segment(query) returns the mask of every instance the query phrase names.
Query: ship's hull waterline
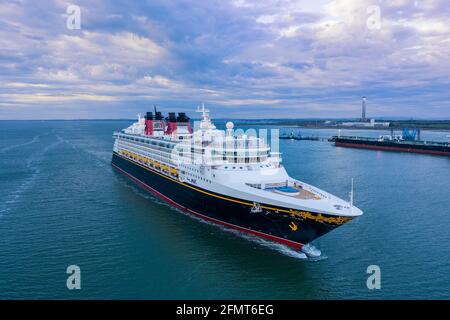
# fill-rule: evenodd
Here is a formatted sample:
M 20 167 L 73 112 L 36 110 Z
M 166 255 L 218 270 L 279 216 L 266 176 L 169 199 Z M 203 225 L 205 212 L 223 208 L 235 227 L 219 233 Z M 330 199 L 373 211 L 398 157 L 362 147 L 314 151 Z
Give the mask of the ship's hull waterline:
M 169 203 L 180 210 L 201 218 L 218 224 L 292 247 L 299 250 L 306 244 L 352 219 L 352 217 L 339 217 L 318 213 L 292 210 L 288 208 L 275 207 L 270 205 L 260 204 L 261 212 L 252 212 L 253 203 L 246 200 L 238 199 L 214 193 L 178 180 L 114 152 L 112 159 L 112 166 L 146 190 Z M 332 224 L 325 221 L 336 221 Z

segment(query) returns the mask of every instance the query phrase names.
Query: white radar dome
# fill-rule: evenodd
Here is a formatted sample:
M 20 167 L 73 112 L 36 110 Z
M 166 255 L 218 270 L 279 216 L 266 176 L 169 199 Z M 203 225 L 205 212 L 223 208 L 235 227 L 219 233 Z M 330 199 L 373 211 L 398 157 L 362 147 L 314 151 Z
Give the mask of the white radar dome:
M 233 122 L 230 121 L 226 123 L 226 128 L 230 130 L 234 128 L 234 126 Z

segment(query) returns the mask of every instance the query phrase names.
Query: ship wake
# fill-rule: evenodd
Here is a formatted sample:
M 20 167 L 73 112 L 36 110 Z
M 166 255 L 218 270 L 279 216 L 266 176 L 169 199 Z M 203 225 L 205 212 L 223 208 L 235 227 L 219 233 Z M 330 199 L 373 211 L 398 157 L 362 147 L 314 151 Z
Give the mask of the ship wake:
M 310 244 L 305 245 L 301 250 L 297 250 L 282 244 L 268 240 L 249 234 L 212 222 L 203 219 L 199 217 L 194 216 L 180 210 L 173 208 L 174 210 L 178 211 L 203 223 L 219 228 L 223 231 L 232 233 L 237 236 L 246 240 L 250 241 L 268 249 L 273 250 L 281 254 L 295 259 L 309 261 L 318 261 L 323 260 L 327 258 L 319 249 Z
M 62 143 L 62 140 L 56 135 L 57 141 L 48 145 L 37 152 L 31 155 L 25 162 L 25 168 L 30 174 L 21 182 L 19 186 L 10 193 L 1 201 L 0 208 L 0 218 L 4 214 L 12 210 L 14 205 L 20 202 L 22 196 L 33 184 L 41 172 L 40 163 L 43 160 L 47 153 Z M 33 140 L 27 144 L 34 143 Z M 33 138 L 37 141 L 38 139 L 37 137 Z M 19 146 L 27 145 L 23 144 Z M 18 147 L 19 145 L 14 146 Z

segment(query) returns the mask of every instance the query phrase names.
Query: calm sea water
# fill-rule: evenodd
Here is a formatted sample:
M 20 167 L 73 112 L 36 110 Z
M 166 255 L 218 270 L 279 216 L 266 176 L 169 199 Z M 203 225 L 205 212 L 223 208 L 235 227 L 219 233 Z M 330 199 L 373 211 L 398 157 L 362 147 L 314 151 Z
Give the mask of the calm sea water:
M 318 261 L 304 261 L 294 252 L 284 247 L 237 234 L 187 216 L 148 195 L 111 168 L 112 132 L 128 126 L 127 121 L 1 121 L 0 130 L 0 298 L 134 298 L 138 299 L 239 298 L 337 299 L 450 298 L 450 159 L 445 157 L 338 148 L 327 142 L 295 141 L 280 141 L 284 164 L 291 175 L 347 199 L 351 178 L 355 178 L 355 204 L 365 212 L 363 216 L 315 241 L 314 245 L 323 251 L 323 258 Z M 66 268 L 73 263 L 81 268 L 81 290 L 69 291 L 66 287 Z M 381 290 L 370 291 L 366 286 L 368 265 L 378 265 L 381 269 Z M 302 134 L 335 135 L 335 130 L 304 130 Z M 422 132 L 423 136 L 445 140 L 446 133 Z M 363 135 L 375 135 L 379 132 L 362 131 Z

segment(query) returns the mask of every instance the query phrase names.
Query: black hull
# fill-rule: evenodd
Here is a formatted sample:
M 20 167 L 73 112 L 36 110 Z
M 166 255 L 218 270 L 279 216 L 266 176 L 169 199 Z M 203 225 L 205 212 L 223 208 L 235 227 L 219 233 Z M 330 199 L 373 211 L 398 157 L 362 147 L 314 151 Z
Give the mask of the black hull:
M 438 145 L 415 143 L 400 142 L 390 141 L 382 141 L 359 139 L 353 139 L 345 138 L 333 137 L 332 141 L 334 141 L 336 146 L 357 148 L 361 148 L 379 150 L 391 151 L 406 152 L 427 154 L 442 155 L 450 156 L 450 147 L 443 145 Z
M 252 212 L 253 203 L 243 200 L 214 193 L 185 182 L 181 182 L 175 179 L 135 161 L 114 153 L 112 160 L 112 165 L 121 172 L 145 189 L 181 210 L 210 221 L 235 229 L 290 246 L 299 249 L 306 244 L 350 220 L 352 218 L 332 216 L 310 212 L 292 210 L 288 208 L 275 207 L 270 205 L 260 204 L 261 212 Z

